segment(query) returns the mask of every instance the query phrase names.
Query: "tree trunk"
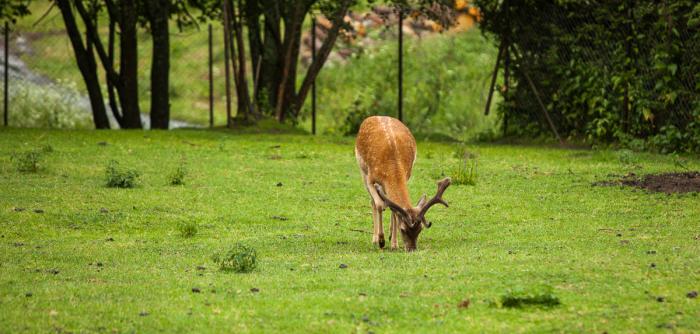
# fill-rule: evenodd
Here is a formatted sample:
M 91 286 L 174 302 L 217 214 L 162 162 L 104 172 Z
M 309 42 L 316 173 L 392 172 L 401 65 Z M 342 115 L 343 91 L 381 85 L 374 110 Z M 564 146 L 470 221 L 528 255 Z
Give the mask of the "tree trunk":
M 277 93 L 277 102 L 275 110 L 276 119 L 280 122 L 284 122 L 286 116 L 290 108 L 289 100 L 290 94 L 294 95 L 295 89 L 295 75 L 294 71 L 296 68 L 297 58 L 294 57 L 294 51 L 297 44 L 296 39 L 301 37 L 300 32 L 303 20 L 306 12 L 303 8 L 303 4 L 296 2 L 288 12 L 292 14 L 285 19 L 285 32 L 284 41 L 282 49 L 283 53 L 281 57 L 283 61 L 280 84 Z
M 124 121 L 123 128 L 142 128 L 138 96 L 138 74 L 137 31 L 137 10 L 135 0 L 122 0 L 120 3 L 120 26 L 121 30 L 120 39 L 120 80 L 121 88 L 119 91 L 119 96 L 122 108 L 122 114 Z
M 150 117 L 152 129 L 168 129 L 169 125 L 169 80 L 170 58 L 169 28 L 168 22 L 170 7 L 170 0 L 153 0 L 147 2 L 150 27 L 152 35 L 153 49 L 151 73 L 151 100 Z
M 334 45 L 337 38 L 344 18 L 353 0 L 343 0 L 339 9 L 335 14 L 333 18 L 333 26 L 329 32 L 320 49 L 316 58 L 309 67 L 303 81 L 298 94 L 297 93 L 296 101 L 293 106 L 293 116 L 297 118 L 311 87 L 321 69 L 325 63 Z
M 258 109 L 269 114 L 273 113 L 277 100 L 277 90 L 280 85 L 280 75 L 283 65 L 280 55 L 282 44 L 280 37 L 280 17 L 277 10 L 265 8 L 264 19 L 265 24 L 264 31 L 264 40 L 261 52 L 261 58 L 260 73 L 258 79 L 258 96 L 255 97 L 258 102 Z
M 76 57 L 76 61 L 87 88 L 93 114 L 93 121 L 97 129 L 110 129 L 105 107 L 97 73 L 97 65 L 94 53 L 89 53 L 83 43 L 81 35 L 72 11 L 70 0 L 58 0 L 57 4 L 61 12 L 66 28 L 67 33 L 71 42 Z

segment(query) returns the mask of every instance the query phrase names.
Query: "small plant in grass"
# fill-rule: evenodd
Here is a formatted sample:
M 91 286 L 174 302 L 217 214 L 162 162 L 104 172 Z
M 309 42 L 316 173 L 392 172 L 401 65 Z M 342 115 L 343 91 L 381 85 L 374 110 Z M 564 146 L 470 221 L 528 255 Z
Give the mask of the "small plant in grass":
M 188 223 L 183 223 L 178 226 L 178 231 L 179 229 L 180 235 L 184 238 L 190 238 L 195 236 L 198 232 L 198 228 L 196 224 L 192 222 L 186 222 Z
M 255 249 L 239 243 L 237 243 L 233 248 L 226 252 L 213 255 L 212 260 L 219 265 L 221 271 L 241 273 L 247 273 L 255 270 L 257 258 Z
M 54 150 L 53 146 L 49 144 L 44 144 L 46 145 L 41 146 L 40 150 L 44 153 L 50 153 L 54 152 Z
M 17 171 L 25 173 L 33 173 L 38 172 L 41 167 L 42 152 L 38 150 L 32 150 L 30 151 L 16 153 L 11 156 L 11 160 L 14 164 L 17 170 Z
M 508 308 L 520 308 L 529 306 L 550 307 L 554 307 L 560 305 L 561 303 L 558 297 L 553 292 L 552 288 L 548 286 L 540 286 L 542 287 L 520 288 L 509 289 L 505 294 L 501 296 L 497 302 L 497 306 Z
M 137 170 L 125 168 L 122 168 L 117 161 L 111 160 L 108 164 L 106 168 L 106 183 L 107 187 L 116 188 L 132 188 L 136 186 L 140 174 Z
M 184 180 L 187 174 L 187 170 L 184 164 L 180 164 L 177 168 L 173 173 L 169 175 L 169 184 L 172 185 L 184 185 Z
M 622 149 L 617 152 L 617 155 L 620 163 L 624 165 L 632 165 L 637 163 L 638 161 L 637 157 L 635 156 L 634 152 L 628 149 Z
M 477 168 L 479 163 L 475 155 L 464 150 L 458 150 L 459 163 L 453 167 L 450 173 L 452 177 L 452 182 L 455 184 L 460 184 L 473 186 L 476 185 L 476 180 L 478 176 Z

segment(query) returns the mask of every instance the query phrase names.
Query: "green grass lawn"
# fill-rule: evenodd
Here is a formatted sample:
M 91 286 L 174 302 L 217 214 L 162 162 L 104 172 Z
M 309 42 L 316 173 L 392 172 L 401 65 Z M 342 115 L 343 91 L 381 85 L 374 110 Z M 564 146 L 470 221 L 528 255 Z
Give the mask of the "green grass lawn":
M 470 145 L 465 148 L 479 157 L 477 186 L 451 186 L 444 195 L 452 206 L 435 208 L 428 215 L 434 226 L 420 235 L 417 252 L 379 250 L 372 245 L 370 205 L 354 160 L 353 139 L 282 134 L 237 134 L 221 131 L 57 131 L 4 129 L 0 131 L 0 332 L 325 332 L 587 332 L 700 332 L 700 300 L 686 297 L 687 292 L 700 289 L 700 208 L 698 196 L 654 194 L 628 188 L 590 186 L 594 182 L 633 172 L 638 174 L 680 170 L 673 157 L 608 151 L 567 150 L 538 146 Z M 455 144 L 421 142 L 410 188 L 415 201 L 423 192 L 434 193 L 436 180 L 457 163 Z M 249 274 L 220 272 L 210 257 L 240 242 L 257 249 L 258 267 Z M 560 306 L 512 308 L 498 306 L 500 298 L 511 290 L 536 291 L 545 285 L 550 287 Z M 111 158 L 142 173 L 140 184 L 131 190 L 105 187 L 105 168 Z M 42 169 L 36 173 L 19 173 L 10 159 L 10 154 L 49 146 L 53 152 L 43 153 Z M 170 186 L 168 176 L 184 163 L 188 172 L 182 186 Z M 198 232 L 191 238 L 182 237 L 179 226 L 196 223 Z M 700 170 L 700 160 L 687 157 L 686 167 Z M 469 307 L 457 306 L 469 299 Z

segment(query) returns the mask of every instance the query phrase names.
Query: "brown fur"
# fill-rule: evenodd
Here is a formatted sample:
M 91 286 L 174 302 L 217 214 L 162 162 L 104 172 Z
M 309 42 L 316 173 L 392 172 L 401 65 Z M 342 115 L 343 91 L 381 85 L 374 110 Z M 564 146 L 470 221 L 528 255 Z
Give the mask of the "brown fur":
M 382 213 L 385 208 L 389 207 L 392 211 L 391 227 L 390 232 L 392 249 L 398 248 L 397 233 L 400 228 L 405 248 L 410 251 L 415 250 L 418 236 L 424 226 L 430 227 L 423 215 L 427 209 L 421 210 L 425 202 L 421 201 L 416 208 L 412 206 L 407 185 L 416 156 L 416 142 L 409 129 L 397 119 L 384 116 L 372 116 L 364 120 L 357 135 L 355 152 L 365 186 L 370 195 L 371 199 L 374 227 L 373 242 L 384 248 L 384 234 L 382 224 Z

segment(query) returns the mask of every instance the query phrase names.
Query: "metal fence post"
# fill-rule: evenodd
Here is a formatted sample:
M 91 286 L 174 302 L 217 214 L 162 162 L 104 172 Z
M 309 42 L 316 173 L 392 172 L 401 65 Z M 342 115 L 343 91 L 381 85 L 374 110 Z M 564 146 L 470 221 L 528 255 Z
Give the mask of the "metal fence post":
M 312 134 L 316 136 L 316 80 L 315 78 L 312 84 Z M 312 18 L 311 35 L 311 49 L 312 65 L 316 60 L 316 17 Z
M 9 84 L 9 24 L 6 20 L 4 28 L 4 99 L 3 104 L 4 110 L 3 123 L 6 128 L 8 125 L 8 116 L 9 110 L 8 111 L 9 102 L 8 104 L 9 96 L 9 90 L 8 92 Z
M 403 122 L 403 13 L 402 8 L 399 7 L 398 14 L 398 119 Z
M 209 125 L 212 129 L 214 125 L 214 103 L 213 80 L 213 34 L 212 25 L 213 24 L 209 23 L 208 28 L 208 34 L 209 62 L 208 66 L 209 74 Z
M 225 78 L 226 100 L 226 118 L 227 116 L 226 124 L 227 128 L 231 128 L 231 96 L 230 73 L 230 66 L 229 62 L 231 55 L 230 57 L 229 43 L 230 45 L 229 32 L 230 24 L 229 26 L 228 7 L 228 1 L 224 0 L 223 3 L 224 30 L 225 66 Z

